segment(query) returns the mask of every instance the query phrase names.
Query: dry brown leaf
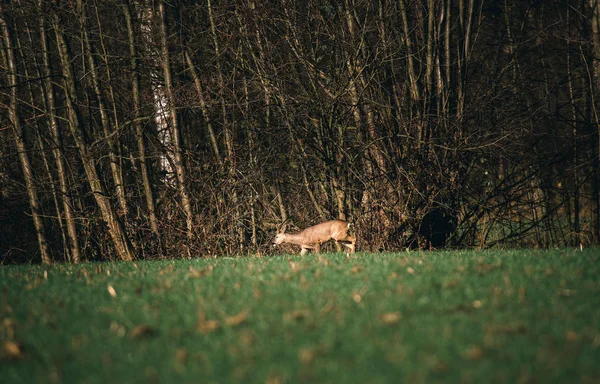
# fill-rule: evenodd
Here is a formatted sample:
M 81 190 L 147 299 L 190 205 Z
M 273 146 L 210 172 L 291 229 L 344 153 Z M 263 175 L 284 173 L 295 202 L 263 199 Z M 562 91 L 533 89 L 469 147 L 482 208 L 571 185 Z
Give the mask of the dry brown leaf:
M 289 264 L 293 272 L 297 272 L 300 271 L 301 267 L 293 261 L 289 260 Z
M 336 306 L 334 302 L 330 300 L 330 301 L 326 303 L 320 311 L 319 314 L 321 317 L 325 316 L 333 310 L 334 310 Z
M 204 311 L 200 310 L 198 313 L 197 329 L 205 333 L 209 333 L 214 331 L 220 328 L 221 324 L 216 320 L 206 319 L 206 315 Z
M 276 374 L 271 373 L 267 378 L 265 382 L 265 384 L 282 384 L 284 381 L 281 375 L 274 373 Z
M 468 350 L 467 353 L 467 357 L 472 360 L 478 360 L 482 358 L 484 353 L 481 347 L 477 346 L 474 346 Z
M 566 297 L 570 297 L 575 296 L 577 291 L 572 289 L 561 289 L 558 291 L 558 295 L 561 296 Z
M 205 333 L 209 333 L 214 331 L 220 328 L 221 324 L 216 320 L 207 320 L 203 321 L 199 321 L 197 327 L 199 330 Z
M 566 340 L 570 342 L 574 342 L 578 341 L 579 338 L 576 332 L 570 330 L 566 332 L 566 337 L 565 335 Z
M 364 270 L 364 267 L 360 265 L 357 265 L 352 268 L 352 273 L 355 274 L 356 274 Z
M 187 351 L 186 350 L 182 348 L 178 348 L 175 353 L 175 359 L 177 363 L 181 364 L 185 364 L 187 361 L 189 355 Z
M 390 325 L 398 323 L 401 319 L 401 313 L 399 312 L 390 312 L 388 313 L 384 313 L 380 315 L 380 317 L 381 321 L 385 324 Z
M 174 270 L 174 266 L 175 265 L 171 264 L 169 266 L 160 270 L 159 274 L 162 275 L 172 272 Z
M 316 345 L 309 347 L 300 349 L 298 352 L 298 356 L 301 363 L 305 364 L 309 364 L 313 362 L 320 356 L 322 356 L 328 352 L 329 348 L 326 344 L 322 344 L 320 345 Z
M 476 271 L 480 273 L 487 272 L 491 271 L 499 267 L 499 265 L 494 265 L 482 263 L 479 263 L 475 268 Z
M 309 316 L 309 312 L 306 310 L 293 310 L 295 311 L 291 311 L 284 314 L 284 319 L 288 321 L 300 321 L 304 320 Z
M 3 358 L 11 360 L 20 359 L 24 357 L 24 355 L 21 348 L 17 343 L 13 341 L 8 340 L 4 342 L 3 349 Z
M 228 326 L 233 327 L 241 324 L 247 321 L 249 312 L 251 312 L 247 309 L 244 310 L 238 314 L 230 317 L 225 317 L 224 321 Z
M 15 335 L 15 323 L 14 319 L 10 318 L 5 318 L 2 324 L 5 330 L 6 336 L 9 340 L 13 339 Z
M 415 272 L 415 270 L 413 268 L 409 267 L 408 266 L 407 271 L 409 274 L 414 274 Z
M 600 334 L 596 334 L 592 343 L 592 345 L 595 349 L 596 348 L 600 347 Z
M 198 278 L 203 277 L 208 275 L 213 271 L 214 267 L 211 265 L 207 267 L 199 270 L 197 270 L 190 266 L 189 271 L 189 276 L 193 278 Z
M 526 291 L 524 287 L 522 286 L 520 286 L 518 290 L 518 295 L 519 303 L 521 303 L 525 302 L 526 298 Z
M 303 348 L 298 352 L 299 359 L 303 364 L 307 364 L 311 363 L 314 359 L 315 355 L 316 355 L 314 350 L 310 348 Z
M 139 325 L 132 329 L 130 333 L 130 337 L 135 340 L 138 339 L 155 336 L 158 332 L 156 329 L 149 325 Z
M 116 297 L 117 295 L 116 290 L 112 287 L 113 286 L 109 284 L 107 287 L 107 289 L 109 293 L 112 297 Z

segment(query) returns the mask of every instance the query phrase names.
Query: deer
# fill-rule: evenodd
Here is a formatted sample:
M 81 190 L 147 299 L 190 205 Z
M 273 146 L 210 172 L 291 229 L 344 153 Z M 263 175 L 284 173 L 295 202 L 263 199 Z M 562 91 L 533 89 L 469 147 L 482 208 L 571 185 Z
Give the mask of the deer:
M 273 247 L 285 243 L 299 245 L 301 249 L 300 255 L 304 255 L 311 249 L 316 253 L 320 252 L 320 245 L 332 239 L 339 245 L 342 245 L 348 248 L 347 254 L 355 252 L 355 246 L 356 238 L 347 234 L 350 226 L 348 222 L 341 220 L 332 220 L 309 227 L 298 233 L 285 233 L 285 228 L 275 236 Z

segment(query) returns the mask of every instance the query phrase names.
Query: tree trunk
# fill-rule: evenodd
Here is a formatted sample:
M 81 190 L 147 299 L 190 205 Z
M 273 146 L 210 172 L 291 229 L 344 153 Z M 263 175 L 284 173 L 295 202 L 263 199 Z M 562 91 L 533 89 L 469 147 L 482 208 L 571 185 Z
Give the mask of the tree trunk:
M 45 20 L 44 15 L 39 15 L 39 23 L 42 59 L 42 72 L 44 80 L 43 86 L 45 91 L 48 111 L 48 122 L 53 142 L 52 151 L 57 170 L 59 186 L 69 241 L 68 246 L 70 250 L 71 261 L 77 264 L 81 259 L 80 248 L 77 233 L 71 197 L 68 186 L 67 175 L 64 158 L 61 130 L 56 117 L 56 108 L 54 84 L 51 77 L 52 71 L 50 61 L 48 54 L 48 49 Z M 40 0 L 40 8 L 42 0 Z
M 138 157 L 138 164 L 142 178 L 144 193 L 151 228 L 156 237 L 160 237 L 158 222 L 155 205 L 155 200 L 149 173 L 149 169 L 146 152 L 146 143 L 141 118 L 140 72 L 139 73 L 136 43 L 131 12 L 132 3 L 128 1 L 123 7 L 127 26 L 130 61 L 132 76 L 131 83 L 132 81 L 133 120 L 133 124 L 135 128 L 135 135 L 139 154 Z
M 18 91 L 17 68 L 15 56 L 13 49 L 14 46 L 12 34 L 13 30 L 6 19 L 2 8 L 0 5 L 0 22 L 4 37 L 4 41 L 6 52 L 5 58 L 8 71 L 7 79 L 10 90 L 10 103 L 8 108 L 9 118 L 15 139 L 17 149 L 22 169 L 31 211 L 37 237 L 42 263 L 47 264 L 51 264 L 52 260 L 49 246 L 47 240 L 45 226 L 42 217 L 41 208 L 35 185 L 30 158 L 26 146 L 23 131 L 17 110 L 18 106 Z
M 77 5 L 80 16 L 83 37 L 84 49 L 84 53 L 87 57 L 87 62 L 89 66 L 89 73 L 91 76 L 93 87 L 97 100 L 101 123 L 105 138 L 108 144 L 108 148 L 111 172 L 114 185 L 121 212 L 120 216 L 127 217 L 127 206 L 119 157 L 117 155 L 115 138 L 116 134 L 115 130 L 111 127 L 111 123 L 107 111 L 104 94 L 100 84 L 95 55 L 96 54 L 88 33 L 87 14 L 85 7 L 82 0 L 78 0 Z
M 207 3 L 211 35 L 213 43 L 215 56 L 215 61 L 217 69 L 216 74 L 218 81 L 218 95 L 221 108 L 222 127 L 224 135 L 226 154 L 226 164 L 228 164 L 229 178 L 231 185 L 230 195 L 233 206 L 234 217 L 232 219 L 237 238 L 239 245 L 243 244 L 243 229 L 240 225 L 241 222 L 240 201 L 236 188 L 236 162 L 234 146 L 233 133 L 231 128 L 234 124 L 229 122 L 224 96 L 225 88 L 225 84 L 220 55 L 221 55 L 214 17 L 213 7 L 210 0 Z
M 166 95 L 168 103 L 169 118 L 170 118 L 174 157 L 175 169 L 182 206 L 185 215 L 186 223 L 186 230 L 188 241 L 193 240 L 193 216 L 190 198 L 187 185 L 187 174 L 185 169 L 182 150 L 181 135 L 175 103 L 171 70 L 170 57 L 167 41 L 168 34 L 167 17 L 165 10 L 165 2 L 161 0 L 158 5 L 160 20 L 161 51 L 162 55 L 161 61 L 163 70 Z
M 213 129 L 207 104 L 204 96 L 204 92 L 200 80 L 200 78 L 197 73 L 189 52 L 186 49 L 185 53 L 185 57 L 191 76 L 193 80 L 200 105 L 205 121 L 207 128 L 212 149 L 216 160 L 218 164 L 222 164 L 222 161 L 216 136 Z
M 68 113 L 70 129 L 80 154 L 90 188 L 104 220 L 108 227 L 110 235 L 116 250 L 118 257 L 123 260 L 133 260 L 134 254 L 131 244 L 125 232 L 122 224 L 106 192 L 103 181 L 100 177 L 96 168 L 96 160 L 90 152 L 88 143 L 85 136 L 78 107 L 78 100 L 73 72 L 71 68 L 71 54 L 60 23 L 57 15 L 55 15 L 54 26 L 64 80 L 65 98 Z
M 592 48 L 591 63 L 592 67 L 589 84 L 591 97 L 590 104 L 591 126 L 594 127 L 594 134 L 595 140 L 593 153 L 594 157 L 593 165 L 594 165 L 593 189 L 594 211 L 594 233 L 596 240 L 596 244 L 600 243 L 600 118 L 598 109 L 599 107 L 598 102 L 600 98 L 600 0 L 588 0 L 591 13 L 590 17 L 592 40 L 593 44 Z

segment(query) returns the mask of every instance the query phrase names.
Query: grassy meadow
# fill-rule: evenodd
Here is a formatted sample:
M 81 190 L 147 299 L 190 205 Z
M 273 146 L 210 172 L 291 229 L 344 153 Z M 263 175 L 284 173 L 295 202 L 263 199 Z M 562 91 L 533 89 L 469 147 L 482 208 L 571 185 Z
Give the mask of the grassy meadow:
M 211 383 L 238 382 L 242 383 L 331 382 L 351 383 L 419 382 L 600 382 L 600 250 L 576 250 L 465 251 L 368 254 L 334 254 L 151 261 L 44 266 L 2 266 L 0 270 L 0 375 L 3 383 L 153 383 Z

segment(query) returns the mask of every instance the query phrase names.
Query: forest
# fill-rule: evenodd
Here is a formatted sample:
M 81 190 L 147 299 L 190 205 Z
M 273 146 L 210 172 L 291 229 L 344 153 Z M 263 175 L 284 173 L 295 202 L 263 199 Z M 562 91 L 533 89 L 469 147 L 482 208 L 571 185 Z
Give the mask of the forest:
M 275 234 L 284 226 L 291 232 L 329 219 L 347 219 L 357 240 L 357 250 L 374 252 L 408 249 L 595 246 L 600 240 L 600 8 L 598 0 L 278 0 L 181 1 L 149 0 L 11 0 L 0 4 L 0 263 L 43 263 L 268 254 Z

